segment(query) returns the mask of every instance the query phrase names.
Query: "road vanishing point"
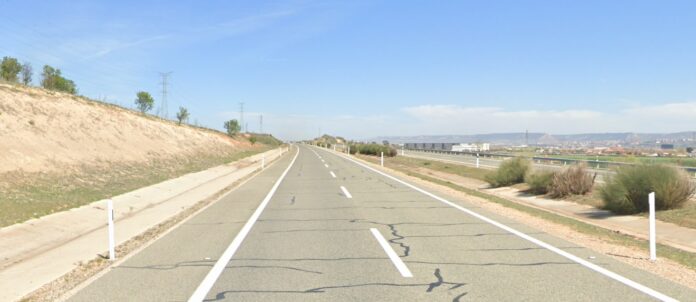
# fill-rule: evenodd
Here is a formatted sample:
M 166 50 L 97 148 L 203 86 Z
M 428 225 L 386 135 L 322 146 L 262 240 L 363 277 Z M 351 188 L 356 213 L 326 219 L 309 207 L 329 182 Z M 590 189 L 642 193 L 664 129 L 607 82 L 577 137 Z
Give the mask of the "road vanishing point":
M 461 301 L 531 301 L 651 301 L 696 300 L 694 291 L 582 247 L 482 209 L 467 201 L 427 190 L 340 153 L 305 145 L 295 145 L 280 159 L 214 203 L 183 222 L 138 252 L 127 257 L 74 292 L 68 301 Z

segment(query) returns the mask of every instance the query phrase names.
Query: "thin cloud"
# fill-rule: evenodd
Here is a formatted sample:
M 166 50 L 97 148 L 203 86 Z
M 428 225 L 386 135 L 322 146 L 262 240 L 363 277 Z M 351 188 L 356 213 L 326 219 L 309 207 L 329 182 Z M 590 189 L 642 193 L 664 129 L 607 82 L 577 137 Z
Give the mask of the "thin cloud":
M 123 50 L 127 49 L 141 46 L 152 42 L 164 40 L 171 38 L 174 35 L 170 34 L 162 34 L 140 39 L 134 41 L 120 42 L 116 42 L 109 46 L 104 48 L 89 56 L 86 58 L 90 59 L 102 57 L 111 53 L 118 50 Z

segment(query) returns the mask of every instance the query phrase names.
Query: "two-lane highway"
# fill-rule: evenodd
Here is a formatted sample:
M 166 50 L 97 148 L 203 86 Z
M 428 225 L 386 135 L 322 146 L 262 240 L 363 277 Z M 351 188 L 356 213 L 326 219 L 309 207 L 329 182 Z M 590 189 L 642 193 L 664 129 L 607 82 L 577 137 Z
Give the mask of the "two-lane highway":
M 636 301 L 673 298 L 687 300 L 696 299 L 693 291 L 572 244 L 444 195 L 432 195 L 333 152 L 307 146 L 299 146 L 284 158 L 204 211 L 195 216 L 78 292 L 70 299 L 74 301 L 176 301 L 195 300 L 290 301 L 326 300 L 359 301 L 560 300 L 565 301 L 611 300 Z

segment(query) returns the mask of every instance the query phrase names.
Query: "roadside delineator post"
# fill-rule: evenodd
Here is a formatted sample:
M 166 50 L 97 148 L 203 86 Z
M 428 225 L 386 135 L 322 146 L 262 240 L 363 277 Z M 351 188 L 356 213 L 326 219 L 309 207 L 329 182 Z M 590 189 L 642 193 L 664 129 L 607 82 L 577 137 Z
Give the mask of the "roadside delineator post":
M 115 253 L 115 249 L 114 226 L 114 217 L 113 202 L 110 198 L 107 201 L 107 207 L 108 215 L 107 214 L 108 221 L 108 231 L 109 253 L 109 260 L 114 261 L 116 260 Z
M 476 168 L 479 168 L 480 167 L 479 154 L 478 152 L 476 155 Z
M 381 154 L 380 163 L 383 168 L 384 165 L 384 152 L 381 152 Z
M 656 259 L 656 237 L 655 214 L 655 192 L 651 192 L 649 195 L 649 230 L 650 260 L 654 262 Z

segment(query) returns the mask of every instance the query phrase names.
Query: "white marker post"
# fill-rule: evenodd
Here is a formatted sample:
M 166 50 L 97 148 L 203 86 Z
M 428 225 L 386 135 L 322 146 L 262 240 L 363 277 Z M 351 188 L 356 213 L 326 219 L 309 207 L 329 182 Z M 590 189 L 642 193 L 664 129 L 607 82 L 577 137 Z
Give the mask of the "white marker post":
M 382 168 L 384 165 L 384 154 L 385 153 L 381 152 L 381 157 L 380 161 Z
M 649 238 L 650 260 L 654 262 L 656 259 L 656 237 L 655 214 L 655 192 L 649 193 Z
M 114 226 L 114 218 L 113 201 L 110 199 L 107 200 L 108 222 L 108 231 L 109 253 L 109 258 L 111 261 L 115 261 L 115 249 Z
M 477 152 L 476 157 L 476 168 L 480 168 L 479 154 Z

